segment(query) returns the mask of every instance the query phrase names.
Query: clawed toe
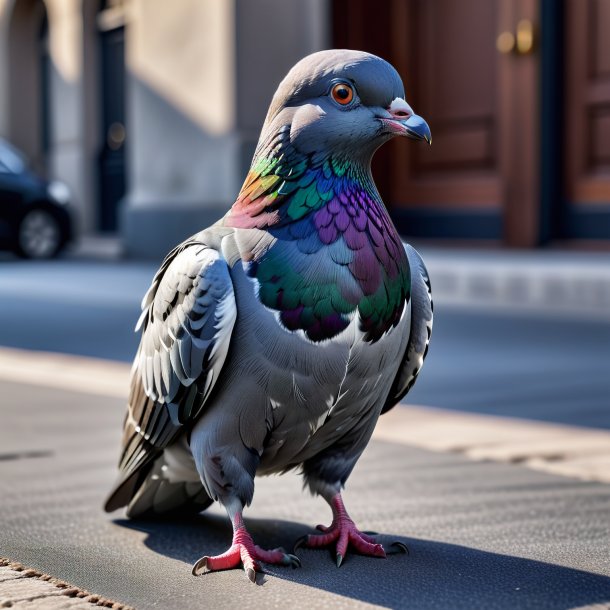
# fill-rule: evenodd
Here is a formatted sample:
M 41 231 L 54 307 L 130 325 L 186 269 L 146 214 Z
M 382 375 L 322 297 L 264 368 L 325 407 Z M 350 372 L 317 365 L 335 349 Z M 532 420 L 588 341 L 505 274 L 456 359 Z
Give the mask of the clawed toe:
M 285 554 L 283 562 L 283 565 L 290 566 L 294 569 L 298 567 L 299 569 L 301 566 L 301 562 L 299 558 L 295 555 L 293 554 Z
M 386 553 L 382 545 L 376 542 L 375 532 L 363 532 L 359 531 L 345 509 L 340 494 L 336 494 L 330 502 L 333 513 L 333 520 L 329 528 L 318 524 L 317 529 L 323 533 L 302 536 L 295 542 L 293 554 L 301 547 L 314 548 L 320 548 L 335 544 L 336 548 L 335 555 L 337 568 L 341 566 L 345 559 L 348 548 L 360 554 L 374 557 L 385 558 Z M 398 552 L 409 553 L 405 544 L 398 541 L 395 545 Z
M 410 553 L 408 547 L 405 543 L 399 541 L 395 541 L 390 544 L 390 548 L 392 548 L 393 547 L 397 549 L 395 550 L 388 551 L 388 554 L 395 554 L 399 553 L 409 555 Z
M 203 556 L 194 564 L 192 570 L 192 574 L 196 576 L 200 575 L 207 571 L 206 568 L 207 568 L 208 556 Z
M 263 572 L 259 562 L 288 566 L 294 568 L 301 567 L 301 562 L 296 555 L 287 553 L 282 549 L 267 551 L 255 545 L 234 543 L 227 552 L 217 556 L 204 556 L 195 563 L 191 573 L 196 576 L 209 572 L 236 568 L 242 565 L 248 579 L 252 582 L 256 582 L 256 572 Z
M 307 539 L 308 539 L 308 535 L 303 535 L 296 540 L 293 546 L 292 553 L 294 556 L 300 548 L 306 547 Z
M 256 573 L 263 571 L 259 562 L 295 567 L 300 567 L 300 560 L 294 554 L 287 554 L 283 548 L 278 548 L 271 550 L 266 550 L 254 544 L 252 538 L 245 528 L 240 513 L 234 519 L 234 532 L 232 544 L 226 552 L 216 556 L 204 556 L 195 563 L 192 570 L 192 574 L 197 576 L 207 572 L 236 568 L 242 566 L 247 577 L 251 582 L 256 583 Z

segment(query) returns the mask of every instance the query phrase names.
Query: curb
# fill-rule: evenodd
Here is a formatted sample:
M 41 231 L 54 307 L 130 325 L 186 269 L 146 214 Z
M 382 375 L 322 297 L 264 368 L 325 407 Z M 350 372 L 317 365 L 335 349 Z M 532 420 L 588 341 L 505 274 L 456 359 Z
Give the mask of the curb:
M 422 254 L 431 278 L 433 297 L 436 303 L 460 307 L 492 309 L 565 315 L 576 315 L 610 322 L 610 254 L 572 254 L 564 252 L 498 252 L 446 250 L 429 250 L 422 247 Z
M 373 439 L 399 443 L 437 452 L 459 453 L 475 461 L 490 461 L 512 463 L 548 473 L 590 481 L 610 483 L 610 431 L 489 415 L 481 415 L 431 407 L 407 405 L 402 404 L 380 418 L 373 433 Z

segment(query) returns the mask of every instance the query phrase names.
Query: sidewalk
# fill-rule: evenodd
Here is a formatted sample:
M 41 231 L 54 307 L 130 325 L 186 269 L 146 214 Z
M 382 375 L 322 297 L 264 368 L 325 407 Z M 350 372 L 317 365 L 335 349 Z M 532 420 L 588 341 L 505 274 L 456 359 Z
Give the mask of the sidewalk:
M 470 250 L 431 248 L 423 246 L 421 252 L 433 282 L 433 295 L 436 300 L 453 306 L 478 307 L 501 310 L 546 312 L 550 314 L 577 314 L 591 319 L 610 320 L 610 253 L 600 253 L 539 250 L 532 251 L 494 250 Z
M 287 608 L 390 608 L 521 609 L 593 607 L 610 602 L 610 559 L 607 553 L 610 506 L 610 486 L 537 472 L 514 464 L 470 460 L 461 455 L 423 450 L 376 435 L 348 482 L 344 498 L 352 516 L 362 529 L 378 531 L 385 546 L 398 539 L 409 547 L 410 555 L 395 554 L 382 561 L 349 553 L 343 566 L 338 570 L 329 551 L 300 550 L 303 568 L 295 570 L 270 567 L 254 587 L 238 569 L 193 578 L 189 566 L 203 554 L 217 554 L 226 549 L 231 533 L 226 517 L 216 506 L 190 521 L 141 522 L 126 520 L 121 511 L 106 516 L 100 506 L 114 477 L 124 400 L 104 382 L 85 391 L 59 388 L 61 373 L 55 374 L 47 367 L 47 385 L 30 386 L 26 380 L 0 380 L 3 420 L 11 425 L 0 427 L 0 499 L 0 554 L 42 573 L 51 574 L 71 584 L 76 592 L 86 591 L 139 608 Z M 257 478 L 254 503 L 245 513 L 246 523 L 259 545 L 289 548 L 298 537 L 311 532 L 316 523 L 327 523 L 331 514 L 324 502 L 303 492 L 299 476 Z M 85 368 L 78 368 L 64 378 L 67 387 Z M 54 608 L 59 606 L 18 604 L 13 607 Z M 57 591 L 43 591 L 39 594 L 66 598 Z M 70 369 L 68 361 L 61 362 L 56 371 Z M 107 380 L 115 373 L 109 368 L 102 372 Z M 44 368 L 35 354 L 34 369 Z

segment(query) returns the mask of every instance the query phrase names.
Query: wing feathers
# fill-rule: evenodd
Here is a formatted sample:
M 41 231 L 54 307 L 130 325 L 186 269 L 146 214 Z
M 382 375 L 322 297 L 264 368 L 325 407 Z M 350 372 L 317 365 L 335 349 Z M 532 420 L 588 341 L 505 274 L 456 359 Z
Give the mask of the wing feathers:
M 433 308 L 430 281 L 426 268 L 421 258 L 415 249 L 407 245 L 406 250 L 411 272 L 411 321 L 409 341 L 399 369 L 382 412 L 387 412 L 405 396 L 415 382 L 427 353 L 433 322 Z
M 127 416 L 124 428 L 123 450 L 120 462 L 121 477 L 106 505 L 110 511 L 128 502 L 136 491 L 140 481 L 134 474 L 155 458 L 161 450 L 175 438 L 184 424 L 191 423 L 200 413 L 225 361 L 236 316 L 235 299 L 228 266 L 217 250 L 209 247 L 200 241 L 191 241 L 183 244 L 171 252 L 160 268 L 142 302 L 143 311 L 137 326 L 142 330 L 141 343 L 134 364 Z

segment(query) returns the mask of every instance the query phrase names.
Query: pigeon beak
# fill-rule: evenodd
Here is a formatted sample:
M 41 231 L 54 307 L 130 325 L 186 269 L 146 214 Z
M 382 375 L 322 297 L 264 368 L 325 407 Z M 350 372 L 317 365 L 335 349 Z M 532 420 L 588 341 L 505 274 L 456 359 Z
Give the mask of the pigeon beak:
M 415 114 L 414 114 L 405 121 L 400 121 L 406 130 L 405 134 L 408 138 L 419 140 L 425 140 L 430 146 L 432 142 L 431 132 L 429 126 L 423 118 Z
M 423 118 L 415 114 L 407 102 L 401 98 L 395 98 L 386 111 L 386 115 L 380 119 L 388 131 L 393 134 L 405 136 L 412 139 L 419 140 L 425 140 L 430 146 L 432 142 L 431 132 L 429 126 Z

